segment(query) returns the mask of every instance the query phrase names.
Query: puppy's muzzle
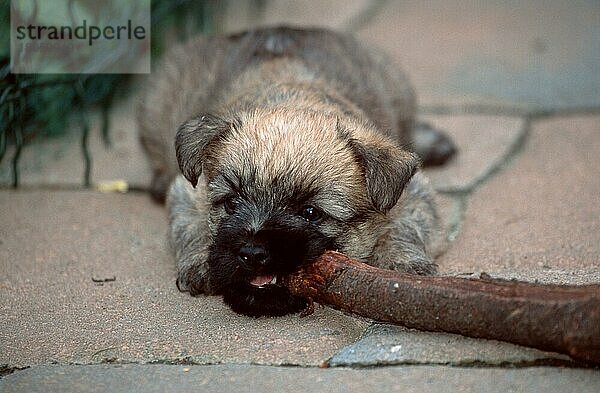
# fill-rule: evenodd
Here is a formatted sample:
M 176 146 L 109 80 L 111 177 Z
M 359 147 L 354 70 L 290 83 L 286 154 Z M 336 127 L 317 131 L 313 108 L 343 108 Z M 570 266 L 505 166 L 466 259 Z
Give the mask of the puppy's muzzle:
M 267 251 L 264 246 L 259 244 L 247 243 L 241 247 L 238 251 L 238 258 L 243 267 L 249 270 L 254 270 L 259 271 L 265 268 L 268 263 L 268 255 Z
M 274 274 L 266 271 L 269 267 L 269 254 L 265 246 L 258 243 L 246 243 L 239 248 L 238 253 L 238 259 L 241 267 L 248 271 L 257 274 L 250 278 L 248 282 L 252 287 L 263 288 L 269 285 L 277 284 L 277 276 Z

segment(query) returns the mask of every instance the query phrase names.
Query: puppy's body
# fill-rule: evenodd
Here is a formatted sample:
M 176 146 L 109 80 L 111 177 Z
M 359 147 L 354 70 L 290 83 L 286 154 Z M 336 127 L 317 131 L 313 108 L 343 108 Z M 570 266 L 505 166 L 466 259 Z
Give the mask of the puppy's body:
M 177 177 L 169 190 L 170 237 L 179 269 L 178 287 L 193 294 L 222 294 L 233 310 L 250 315 L 280 315 L 301 309 L 304 302 L 290 296 L 284 288 L 276 285 L 277 278 L 328 249 L 335 249 L 373 265 L 427 275 L 436 271 L 433 259 L 441 245 L 438 220 L 427 179 L 417 173 L 418 159 L 400 146 L 410 144 L 415 112 L 415 96 L 403 74 L 381 55 L 360 45 L 351 38 L 325 31 L 276 28 L 211 39 L 201 38 L 173 51 L 147 93 L 139 112 L 141 137 L 154 171 L 152 194 L 159 200 L 180 169 L 184 176 Z

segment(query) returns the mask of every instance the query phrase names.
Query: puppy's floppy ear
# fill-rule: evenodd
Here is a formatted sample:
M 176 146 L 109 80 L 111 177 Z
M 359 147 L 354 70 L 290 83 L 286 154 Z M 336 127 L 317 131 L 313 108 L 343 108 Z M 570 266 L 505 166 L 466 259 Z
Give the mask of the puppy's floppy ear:
M 198 116 L 187 121 L 180 126 L 176 134 L 175 141 L 175 145 L 176 155 L 180 170 L 187 180 L 195 187 L 202 172 L 204 162 L 209 152 L 210 147 L 216 142 L 221 139 L 236 126 L 234 121 L 228 121 L 221 117 L 208 114 Z
M 393 143 L 382 138 L 381 140 L 367 141 L 361 141 L 354 139 L 350 139 L 350 144 L 355 153 L 364 172 L 366 180 L 366 186 L 368 195 L 376 209 L 381 212 L 387 212 L 396 204 L 408 182 L 420 166 L 420 161 L 417 155 L 402 149 Z

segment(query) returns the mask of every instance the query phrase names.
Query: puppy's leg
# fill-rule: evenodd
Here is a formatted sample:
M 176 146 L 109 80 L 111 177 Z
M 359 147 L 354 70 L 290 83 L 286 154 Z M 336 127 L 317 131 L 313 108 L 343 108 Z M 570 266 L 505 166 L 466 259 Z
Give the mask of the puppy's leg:
M 380 77 L 379 84 L 372 82 L 372 86 L 386 86 L 383 90 L 378 90 L 374 93 L 384 98 L 381 102 L 385 104 L 378 110 L 373 110 L 368 103 L 363 103 L 362 107 L 366 108 L 367 112 L 384 133 L 396 140 L 404 147 L 418 154 L 425 166 L 442 165 L 456 153 L 456 147 L 450 138 L 443 132 L 426 123 L 417 121 L 417 98 L 413 87 L 405 73 L 384 55 L 373 50 L 370 55 L 373 66 L 369 74 L 374 74 Z M 377 121 L 381 119 L 388 119 L 389 125 L 384 121 Z
M 154 201 L 159 203 L 164 204 L 169 186 L 176 174 L 176 168 L 173 163 L 169 164 L 170 159 L 173 154 L 169 152 L 170 147 L 172 151 L 172 143 L 163 140 L 164 136 L 153 130 L 153 132 L 140 132 L 140 139 L 141 145 L 145 152 L 152 170 L 152 178 L 149 191 Z M 140 128 L 144 121 L 140 120 Z
M 208 268 L 207 259 L 210 240 L 204 203 L 188 182 L 180 175 L 173 183 L 168 193 L 167 206 L 169 211 L 170 229 L 169 235 L 171 246 L 175 253 L 176 263 L 178 273 L 177 286 L 180 291 L 188 291 L 193 297 L 202 293 L 211 294 L 208 285 Z
M 412 131 L 411 140 L 411 147 L 421 158 L 424 166 L 437 166 L 442 165 L 448 161 L 457 151 L 455 144 L 444 132 L 434 128 L 429 123 L 421 122 L 417 122 Z
M 434 193 L 425 177 L 418 172 L 408 184 L 398 204 L 390 211 L 387 232 L 381 237 L 375 248 L 373 257 L 370 263 L 378 267 L 423 275 L 436 273 L 437 267 L 434 261 L 435 257 L 443 251 L 445 244 L 442 232 L 442 227 L 433 198 Z

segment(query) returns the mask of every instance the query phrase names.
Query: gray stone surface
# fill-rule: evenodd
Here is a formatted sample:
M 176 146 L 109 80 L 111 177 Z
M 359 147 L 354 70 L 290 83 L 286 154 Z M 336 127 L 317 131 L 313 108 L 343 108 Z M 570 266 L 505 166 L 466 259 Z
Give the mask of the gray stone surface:
M 315 1 L 311 0 L 279 0 L 268 2 L 261 15 L 251 8 L 255 6 L 250 2 L 238 2 L 230 4 L 227 16 L 219 28 L 228 32 L 234 32 L 260 25 L 269 25 L 273 26 L 282 24 L 302 26 L 318 26 L 341 30 L 362 25 L 372 12 L 376 12 L 382 8 L 376 3 L 385 3 L 366 0 L 356 0 L 351 2 L 340 0 Z
M 493 275 L 524 279 L 576 284 L 600 282 L 600 265 L 597 258 L 600 253 L 600 207 L 597 200 L 600 193 L 600 125 L 600 116 L 582 116 L 540 121 L 533 124 L 531 134 L 524 149 L 509 167 L 492 179 L 473 195 L 469 202 L 463 229 L 456 242 L 439 261 L 442 272 L 476 272 L 485 271 Z
M 458 149 L 458 154 L 449 162 L 441 167 L 426 168 L 425 172 L 432 182 L 437 190 L 464 190 L 474 186 L 477 182 L 489 172 L 492 167 L 502 161 L 520 137 L 523 131 L 523 119 L 500 116 L 479 116 L 469 115 L 437 116 L 429 115 L 422 118 L 435 127 L 444 131 L 452 138 Z
M 361 37 L 389 51 L 410 72 L 424 103 L 445 102 L 455 99 L 463 100 L 465 96 L 496 103 L 524 104 L 542 107 L 600 106 L 600 79 L 598 75 L 600 68 L 600 4 L 595 1 L 582 0 L 566 2 L 555 0 L 514 1 L 502 2 L 487 0 L 473 2 L 439 0 L 424 2 L 416 0 L 392 2 L 368 25 L 358 32 Z
M 83 169 L 79 139 L 67 138 L 26 147 L 20 164 L 23 183 L 40 189 L 17 192 L 0 190 L 0 365 L 34 367 L 0 378 L 0 391 L 267 391 L 538 392 L 600 392 L 600 373 L 596 370 L 543 367 L 510 368 L 565 357 L 498 342 L 377 325 L 364 332 L 370 323 L 321 307 L 309 318 L 248 319 L 232 313 L 218 297 L 192 297 L 176 292 L 174 265 L 165 243 L 166 225 L 165 211 L 140 194 L 119 195 L 77 191 L 55 192 L 42 185 L 81 185 Z M 450 133 L 459 145 L 460 155 L 446 167 L 427 171 L 438 189 L 457 191 L 437 198 L 453 245 L 439 260 L 441 274 L 472 276 L 484 270 L 493 276 L 569 284 L 600 283 L 600 212 L 597 201 L 600 194 L 600 116 L 575 116 L 533 121 L 528 142 L 515 154 L 528 110 L 600 106 L 600 6 L 596 1 L 490 1 L 376 2 L 296 1 L 269 2 L 261 24 L 293 23 L 357 30 L 360 37 L 389 51 L 408 71 L 416 85 L 426 119 Z M 135 135 L 132 100 L 120 104 L 113 114 L 113 148 L 107 150 L 101 144 L 97 119 L 93 123 L 90 143 L 94 161 L 92 181 L 123 179 L 135 186 L 147 186 L 150 174 Z M 243 7 L 236 5 L 236 16 L 222 28 L 232 31 L 257 23 L 243 18 Z M 314 367 L 329 359 L 333 365 L 403 365 L 378 368 L 322 370 Z M 0 166 L 0 184 L 9 184 L 11 150 Z M 488 176 L 508 155 L 513 158 L 501 172 Z M 92 279 L 114 278 L 114 282 L 94 283 Z M 174 363 L 219 365 L 164 365 Z
M 487 392 L 491 393 L 522 392 L 563 392 L 596 393 L 600 387 L 600 372 L 594 370 L 551 368 L 542 367 L 509 369 L 493 368 L 460 368 L 440 366 L 414 366 L 361 369 L 337 369 L 266 367 L 246 365 L 223 365 L 201 366 L 173 365 L 144 365 L 124 364 L 119 365 L 69 366 L 40 366 L 16 372 L 0 380 L 0 389 L 6 393 L 19 392 L 108 392 L 188 392 L 192 391 L 211 392 L 290 392 L 400 392 L 405 393 L 420 392 Z
M 361 366 L 421 364 L 435 364 L 469 366 L 481 364 L 492 365 L 515 364 L 531 364 L 537 361 L 551 359 L 569 362 L 569 357 L 563 355 L 545 352 L 493 340 L 480 340 L 453 334 L 426 332 L 419 331 L 398 326 L 383 324 L 374 324 L 367 331 L 363 338 L 357 342 L 343 349 L 331 358 L 329 362 L 330 366 L 347 366 L 354 367 Z
M 166 246 L 166 217 L 163 208 L 153 204 L 146 195 L 101 194 L 89 192 L 22 192 L 0 191 L 0 352 L 0 362 L 15 366 L 60 363 L 97 363 L 107 359 L 140 362 L 189 360 L 198 363 L 233 363 L 318 365 L 361 335 L 368 323 L 327 308 L 317 308 L 314 314 L 305 318 L 294 315 L 282 318 L 252 319 L 235 314 L 217 297 L 193 297 L 178 292 L 175 286 L 174 264 Z M 91 279 L 116 279 L 99 285 Z

